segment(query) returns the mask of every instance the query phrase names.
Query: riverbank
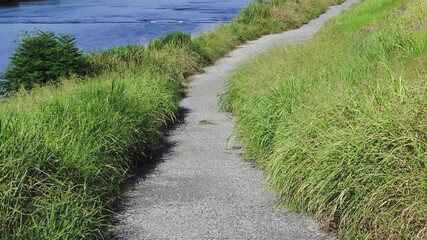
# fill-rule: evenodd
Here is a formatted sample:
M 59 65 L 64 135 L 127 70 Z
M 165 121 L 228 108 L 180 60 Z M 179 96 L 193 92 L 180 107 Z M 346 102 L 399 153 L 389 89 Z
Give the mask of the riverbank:
M 375 1 L 365 1 L 332 21 L 310 42 L 300 46 L 274 49 L 244 65 L 228 83 L 228 91 L 222 98 L 223 107 L 238 116 L 237 126 L 244 143 L 245 156 L 255 161 L 258 166 L 266 171 L 270 184 L 281 195 L 283 205 L 294 210 L 312 213 L 324 222 L 329 229 L 335 230 L 341 239 L 427 239 L 427 197 L 426 172 L 427 150 L 426 120 L 427 112 L 426 92 L 427 21 L 426 2 L 415 0 L 379 0 Z
M 240 44 L 263 34 L 273 33 L 296 27 L 323 13 L 329 4 L 337 4 L 336 0 L 305 0 L 298 4 L 286 1 L 276 1 L 269 3 L 254 3 L 240 13 L 232 23 L 202 34 L 185 44 L 167 41 L 159 48 L 130 45 L 91 55 L 91 63 L 102 71 L 96 76 L 83 79 L 64 79 L 59 86 L 46 86 L 27 92 L 20 92 L 8 98 L 0 106 L 0 174 L 2 178 L 0 185 L 0 221 L 0 238 L 5 239 L 73 239 L 102 238 L 108 235 L 111 224 L 111 205 L 119 199 L 120 190 L 134 167 L 149 156 L 155 150 L 167 124 L 176 118 L 179 102 L 186 90 L 185 77 L 198 71 L 208 63 L 217 59 Z

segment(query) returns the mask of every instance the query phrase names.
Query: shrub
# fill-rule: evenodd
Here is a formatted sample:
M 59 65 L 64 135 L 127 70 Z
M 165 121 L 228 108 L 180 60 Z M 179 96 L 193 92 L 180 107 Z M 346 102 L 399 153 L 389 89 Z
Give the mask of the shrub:
M 3 77 L 8 80 L 5 84 L 6 91 L 17 90 L 21 88 L 29 89 L 37 85 L 53 82 L 57 82 L 60 77 L 67 77 L 73 74 L 83 75 L 87 72 L 88 66 L 88 62 L 86 58 L 75 46 L 75 37 L 68 35 L 61 35 L 57 36 L 52 32 L 36 31 L 23 34 L 22 42 L 12 57 L 10 64 Z

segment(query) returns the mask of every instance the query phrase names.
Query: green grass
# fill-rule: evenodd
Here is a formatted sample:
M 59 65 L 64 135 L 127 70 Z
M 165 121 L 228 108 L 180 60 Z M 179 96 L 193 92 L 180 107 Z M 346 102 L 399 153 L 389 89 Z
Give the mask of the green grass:
M 238 116 L 238 131 L 243 141 L 246 157 L 252 159 L 267 172 L 270 184 L 278 191 L 285 206 L 295 210 L 315 214 L 329 229 L 337 231 L 341 239 L 427 239 L 427 233 L 427 20 L 426 1 L 414 0 L 365 0 L 360 4 L 327 24 L 323 30 L 309 43 L 298 46 L 274 49 L 245 64 L 228 82 L 227 91 L 221 100 L 222 107 Z
M 215 125 L 215 123 L 209 120 L 205 119 L 199 121 L 199 125 Z
M 27 92 L 22 91 L 13 94 L 0 105 L 0 173 L 1 179 L 0 194 L 0 239 L 73 239 L 100 238 L 107 235 L 111 225 L 112 206 L 118 198 L 122 185 L 130 174 L 133 167 L 140 163 L 157 145 L 168 122 L 172 122 L 178 110 L 178 104 L 184 93 L 183 75 L 196 69 L 197 58 L 189 54 L 186 48 L 165 48 L 148 52 L 144 47 L 128 46 L 93 55 L 92 60 L 103 72 L 89 79 L 66 79 L 60 87 L 46 86 Z
M 1 137 L 0 153 L 2 161 L 0 171 L 2 178 L 1 193 L 1 222 L 7 224 L 2 230 L 0 236 L 6 240 L 9 236 L 25 239 L 61 239 L 66 238 L 75 239 L 99 236 L 104 228 L 108 226 L 108 211 L 118 192 L 120 186 L 129 174 L 129 169 L 147 153 L 156 146 L 168 121 L 173 120 L 178 107 L 181 85 L 175 81 L 170 81 L 167 77 L 142 73 L 138 75 L 104 75 L 86 84 L 64 84 L 61 89 L 45 88 L 28 95 L 18 96 L 2 105 L 0 109 Z
M 251 5 L 232 23 L 190 39 L 188 35 L 181 33 L 169 34 L 145 46 L 130 45 L 90 54 L 91 77 L 62 79 L 58 85 L 38 87 L 32 90 L 9 93 L 8 98 L 0 104 L 0 239 L 95 239 L 104 238 L 110 234 L 114 207 L 118 200 L 125 181 L 131 174 L 133 168 L 144 161 L 156 148 L 168 123 L 175 121 L 179 102 L 186 90 L 185 77 L 200 71 L 202 67 L 225 54 L 239 44 L 264 34 L 296 27 L 323 12 L 327 5 L 339 2 L 334 0 L 299 0 L 299 4 L 292 0 L 282 0 L 269 3 L 257 2 Z

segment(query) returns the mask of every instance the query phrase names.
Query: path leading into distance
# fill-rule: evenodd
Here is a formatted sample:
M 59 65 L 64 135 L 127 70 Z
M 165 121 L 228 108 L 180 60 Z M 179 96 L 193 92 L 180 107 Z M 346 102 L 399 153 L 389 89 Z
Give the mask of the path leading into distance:
M 116 237 L 120 239 L 181 239 L 185 240 L 196 239 L 264 239 L 268 240 L 279 239 L 335 239 L 332 235 L 322 232 L 314 219 L 306 215 L 289 212 L 278 206 L 277 197 L 265 184 L 265 179 L 262 172 L 254 168 L 242 159 L 240 151 L 230 138 L 234 133 L 234 121 L 218 109 L 218 95 L 223 92 L 226 79 L 245 61 L 271 47 L 300 43 L 311 39 L 327 20 L 347 9 L 359 0 L 349 0 L 341 5 L 332 7 L 324 14 L 300 28 L 279 34 L 265 36 L 242 46 L 212 66 L 205 69 L 205 73 L 192 76 L 189 95 L 180 103 L 184 113 L 184 121 L 168 132 L 163 153 L 157 160 L 158 164 L 147 174 L 135 180 L 135 184 L 123 204 L 119 219 L 119 230 Z

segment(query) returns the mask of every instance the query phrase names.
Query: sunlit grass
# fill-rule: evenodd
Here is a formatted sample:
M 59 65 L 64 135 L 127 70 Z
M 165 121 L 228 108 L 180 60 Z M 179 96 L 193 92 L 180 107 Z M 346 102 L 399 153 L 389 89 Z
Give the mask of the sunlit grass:
M 268 173 L 269 182 L 279 193 L 286 206 L 299 211 L 313 213 L 344 239 L 427 239 L 427 165 L 427 61 L 427 2 L 418 0 L 367 0 L 330 22 L 312 42 L 296 47 L 276 48 L 243 66 L 228 83 L 228 91 L 222 98 L 222 106 L 238 116 L 238 130 L 245 144 L 245 157 L 253 159 Z
M 60 91 L 56 89 L 43 89 L 44 99 L 30 99 L 26 95 L 16 99 L 32 107 L 20 112 L 10 101 L 1 106 L 1 138 L 0 150 L 1 158 L 2 194 L 0 198 L 2 223 L 8 223 L 2 226 L 1 237 L 19 236 L 25 239 L 35 238 L 39 239 L 48 236 L 52 239 L 67 238 L 81 238 L 99 235 L 101 229 L 108 225 L 107 211 L 119 190 L 120 185 L 128 175 L 128 170 L 139 160 L 143 160 L 144 154 L 155 147 L 167 122 L 173 120 L 177 110 L 181 85 L 165 77 L 146 74 L 131 74 L 127 76 L 103 76 L 89 83 L 73 85 Z

